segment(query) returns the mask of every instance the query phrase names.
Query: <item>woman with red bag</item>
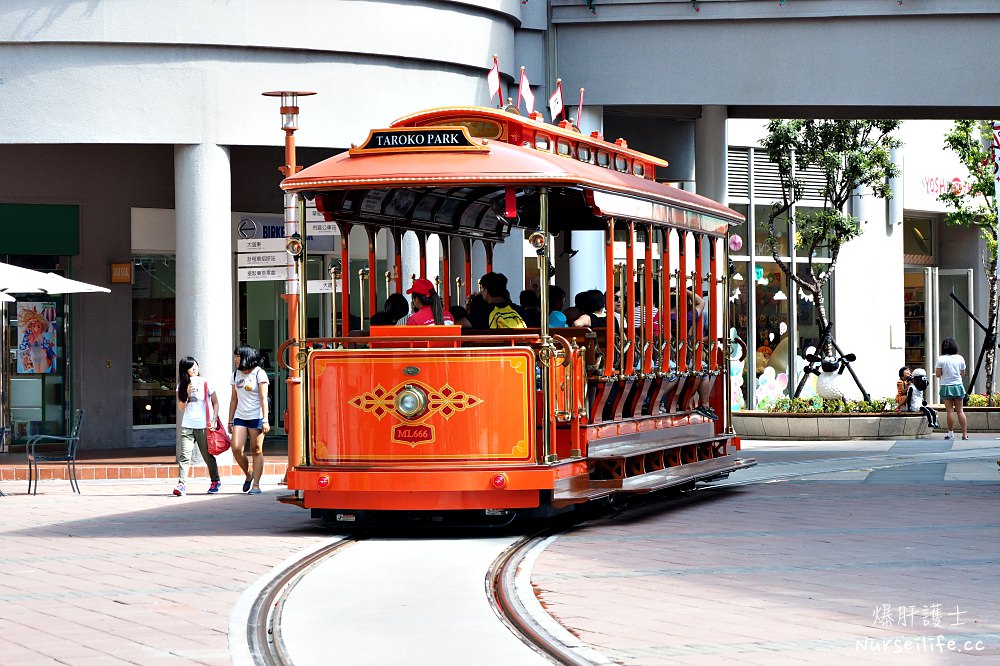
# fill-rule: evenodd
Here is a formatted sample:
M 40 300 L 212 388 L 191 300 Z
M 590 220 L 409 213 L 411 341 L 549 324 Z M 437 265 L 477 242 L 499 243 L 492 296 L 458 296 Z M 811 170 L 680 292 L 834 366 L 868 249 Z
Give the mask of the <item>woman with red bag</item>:
M 173 495 L 186 496 L 186 478 L 191 462 L 194 446 L 197 445 L 208 468 L 211 480 L 208 493 L 219 493 L 221 482 L 219 472 L 215 457 L 209 453 L 206 435 L 208 426 L 218 418 L 219 405 L 215 390 L 208 380 L 199 376 L 199 365 L 193 357 L 184 357 L 179 362 L 179 381 L 177 389 L 178 411 L 181 415 L 180 432 L 180 447 L 177 458 L 179 469 L 178 483 L 173 490 Z M 211 417 L 206 405 L 206 399 L 211 405 Z

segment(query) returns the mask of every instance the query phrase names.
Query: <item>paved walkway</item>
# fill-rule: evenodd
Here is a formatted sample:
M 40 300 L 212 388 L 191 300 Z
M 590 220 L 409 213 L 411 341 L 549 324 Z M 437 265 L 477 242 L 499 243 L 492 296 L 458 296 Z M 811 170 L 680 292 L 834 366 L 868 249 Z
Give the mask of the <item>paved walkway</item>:
M 228 617 L 244 590 L 294 552 L 329 537 L 304 510 L 277 503 L 274 496 L 287 491 L 275 485 L 279 478 L 266 476 L 263 495 L 250 496 L 240 493 L 240 479 L 225 479 L 220 495 L 203 495 L 208 480 L 193 480 L 186 498 L 169 495 L 173 481 L 81 482 L 84 495 L 72 496 L 67 481 L 43 481 L 38 496 L 27 496 L 23 482 L 0 484 L 7 496 L 0 499 L 0 666 L 73 664 L 79 666 L 229 664 Z
M 683 664 L 1000 663 L 1000 482 L 993 459 L 982 457 L 893 468 L 860 465 L 850 459 L 875 453 L 890 457 L 917 445 L 909 442 L 815 444 L 748 442 L 744 452 L 772 465 L 836 457 L 846 462 L 837 469 L 828 465 L 808 479 L 732 487 L 628 513 L 560 537 L 538 556 L 530 577 L 541 603 L 556 620 L 615 663 L 634 665 Z M 292 554 L 329 538 L 307 512 L 273 501 L 284 490 L 271 475 L 261 496 L 243 496 L 237 478 L 226 478 L 221 495 L 206 496 L 207 479 L 193 479 L 187 498 L 170 496 L 171 480 L 86 481 L 81 497 L 72 494 L 66 481 L 42 481 L 39 496 L 25 496 L 23 482 L 1 481 L 0 514 L 0 666 L 63 664 L 229 664 L 228 619 L 244 591 Z M 992 436 L 965 443 L 920 442 L 922 452 L 997 446 Z
M 701 493 L 672 505 L 631 512 L 560 537 L 540 554 L 532 571 L 532 582 L 540 602 L 559 623 L 616 663 L 634 665 L 683 664 L 911 664 L 1000 663 L 1000 481 L 993 458 L 882 469 L 865 468 L 826 473 L 800 480 L 742 486 Z M 890 442 L 863 444 L 853 442 L 818 446 L 845 458 L 912 445 Z M 744 454 L 774 461 L 776 451 L 797 445 L 748 442 Z M 928 442 L 925 448 L 942 448 L 939 442 Z M 979 446 L 996 446 L 992 438 Z

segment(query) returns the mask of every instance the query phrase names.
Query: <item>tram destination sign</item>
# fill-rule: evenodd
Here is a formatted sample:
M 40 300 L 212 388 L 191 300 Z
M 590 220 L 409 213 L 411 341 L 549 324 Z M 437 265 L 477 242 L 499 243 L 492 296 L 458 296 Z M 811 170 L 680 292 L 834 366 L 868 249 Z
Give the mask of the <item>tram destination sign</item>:
M 349 151 L 351 155 L 359 155 L 376 153 L 397 152 L 443 151 L 448 152 L 487 152 L 490 147 L 482 140 L 473 138 L 464 126 L 440 126 L 434 127 L 378 129 L 371 130 L 362 146 L 352 147 Z

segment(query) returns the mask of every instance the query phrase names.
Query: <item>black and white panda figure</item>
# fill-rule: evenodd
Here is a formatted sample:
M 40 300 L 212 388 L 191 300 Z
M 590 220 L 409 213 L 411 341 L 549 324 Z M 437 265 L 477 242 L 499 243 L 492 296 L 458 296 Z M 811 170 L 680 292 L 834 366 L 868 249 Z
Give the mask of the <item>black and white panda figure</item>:
M 938 428 L 937 415 L 935 410 L 927 406 L 927 402 L 924 398 L 924 393 L 930 384 L 924 368 L 918 368 L 913 370 L 907 392 L 906 411 L 913 412 L 922 412 L 927 418 L 929 427 Z

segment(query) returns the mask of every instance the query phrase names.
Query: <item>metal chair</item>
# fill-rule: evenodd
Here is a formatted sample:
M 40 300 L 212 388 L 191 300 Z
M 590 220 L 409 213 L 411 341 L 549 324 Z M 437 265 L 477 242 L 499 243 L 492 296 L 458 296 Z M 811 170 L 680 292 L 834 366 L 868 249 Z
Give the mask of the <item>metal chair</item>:
M 67 462 L 68 479 L 74 492 L 82 494 L 78 486 L 76 470 L 76 458 L 84 412 L 82 409 L 76 409 L 72 430 L 70 436 L 59 436 L 42 434 L 33 436 L 28 439 L 26 445 L 26 450 L 29 466 L 29 479 L 28 494 L 37 494 L 37 490 L 39 477 L 38 462 Z M 37 452 L 37 444 L 51 442 L 63 443 L 64 447 L 51 451 Z M 34 492 L 31 488 L 34 483 Z

